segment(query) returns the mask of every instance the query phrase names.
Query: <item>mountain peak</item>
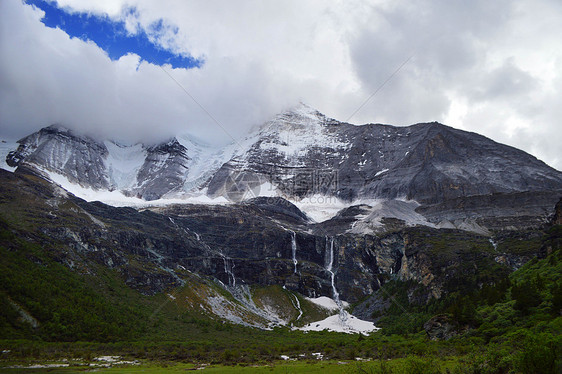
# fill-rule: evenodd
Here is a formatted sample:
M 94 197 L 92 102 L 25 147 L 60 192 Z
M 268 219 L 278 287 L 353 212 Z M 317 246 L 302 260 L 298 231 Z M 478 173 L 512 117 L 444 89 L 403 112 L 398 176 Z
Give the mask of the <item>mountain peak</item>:
M 320 112 L 314 108 L 300 101 L 297 105 L 279 114 L 275 119 L 291 119 L 294 121 L 298 122 L 299 120 L 304 122 L 315 121 L 325 118 L 325 115 Z
M 60 124 L 51 124 L 51 125 L 44 128 L 43 130 L 57 132 L 61 132 L 65 133 L 70 132 L 70 129 Z

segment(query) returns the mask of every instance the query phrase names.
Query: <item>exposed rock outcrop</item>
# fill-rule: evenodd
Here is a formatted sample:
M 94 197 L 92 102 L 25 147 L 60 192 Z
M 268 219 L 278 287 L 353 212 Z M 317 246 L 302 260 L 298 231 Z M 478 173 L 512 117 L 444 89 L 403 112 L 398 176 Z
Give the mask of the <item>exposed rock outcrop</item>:
M 560 198 L 560 199 L 556 205 L 555 208 L 554 217 L 553 215 L 552 224 L 555 225 L 562 225 L 562 198 Z
M 432 340 L 448 340 L 457 335 L 457 329 L 456 325 L 452 319 L 447 315 L 437 315 L 428 320 L 424 325 L 424 328 L 428 336 Z

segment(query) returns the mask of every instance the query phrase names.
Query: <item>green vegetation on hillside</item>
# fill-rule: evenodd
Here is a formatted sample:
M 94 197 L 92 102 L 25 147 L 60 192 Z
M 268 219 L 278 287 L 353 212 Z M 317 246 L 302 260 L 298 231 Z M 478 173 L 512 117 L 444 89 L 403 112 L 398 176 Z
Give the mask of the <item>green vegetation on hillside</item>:
M 138 322 L 147 318 L 148 314 L 135 299 L 136 292 L 130 290 L 111 272 L 101 267 L 91 270 L 91 274 L 79 274 L 49 257 L 49 249 L 17 238 L 7 230 L 1 230 L 0 237 L 4 240 L 10 240 L 10 247 L 0 246 L 0 306 L 1 304 L 0 325 L 4 337 L 45 340 L 50 341 L 112 341 L 139 338 L 146 330 L 144 324 Z M 27 314 L 37 321 L 38 326 L 34 328 L 20 316 Z
M 381 313 L 377 323 L 383 330 L 370 336 L 340 334 L 327 332 L 307 333 L 281 328 L 265 331 L 222 322 L 173 301 L 165 294 L 145 296 L 127 286 L 118 273 L 101 265 L 78 271 L 60 263 L 60 253 L 65 250 L 44 239 L 44 245 L 7 229 L 6 221 L 0 224 L 0 287 L 0 348 L 11 352 L 0 360 L 20 361 L 62 357 L 93 357 L 106 353 L 153 361 L 196 362 L 228 365 L 275 362 L 283 355 L 312 360 L 312 352 L 322 352 L 327 358 L 335 360 L 353 360 L 357 357 L 376 360 L 371 364 L 346 366 L 350 372 L 385 373 L 410 371 L 424 373 L 444 372 L 446 368 L 461 373 L 559 373 L 562 348 L 562 255 L 560 249 L 562 230 L 559 225 L 549 229 L 539 241 L 549 254 L 543 259 L 535 258 L 510 275 L 489 258 L 473 258 L 474 262 L 462 264 L 457 277 L 445 282 L 446 296 L 426 304 L 410 303 L 422 289 L 413 282 L 388 281 L 379 292 L 390 301 L 390 308 Z M 422 326 L 428 319 L 439 314 L 448 314 L 459 334 L 446 341 L 430 341 Z M 258 298 L 291 297 L 278 287 L 254 291 Z M 172 292 L 177 296 L 188 297 L 199 280 L 186 274 L 187 285 Z M 433 237 L 432 250 L 440 256 L 445 248 Z M 461 250 L 470 252 L 477 246 L 489 245 L 483 242 L 469 244 Z M 475 273 L 469 269 L 475 263 L 483 270 Z
M 409 304 L 408 293 L 415 293 L 418 286 L 410 282 L 391 281 L 384 285 L 380 292 L 387 298 L 392 298 L 391 307 L 383 312 L 378 323 L 383 334 L 405 334 L 423 331 L 423 325 L 432 315 L 447 313 L 459 334 L 448 341 L 451 347 L 463 347 L 470 353 L 471 369 L 473 373 L 503 373 L 512 372 L 535 373 L 556 373 L 561 370 L 562 336 L 562 276 L 561 226 L 555 226 L 547 231 L 542 240 L 543 245 L 551 252 L 544 260 L 535 258 L 507 277 L 501 272 L 494 272 L 491 266 L 488 271 L 480 273 L 476 279 L 467 278 L 463 288 L 449 288 L 446 296 L 423 305 Z M 449 287 L 455 287 L 455 283 L 448 283 Z

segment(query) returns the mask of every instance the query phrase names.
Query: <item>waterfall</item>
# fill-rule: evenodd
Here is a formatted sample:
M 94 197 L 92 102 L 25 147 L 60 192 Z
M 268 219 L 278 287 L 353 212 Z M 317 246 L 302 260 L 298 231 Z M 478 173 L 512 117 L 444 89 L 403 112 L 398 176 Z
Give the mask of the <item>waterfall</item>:
M 182 231 L 189 236 L 190 235 L 189 232 L 192 232 L 196 237 L 198 241 L 201 241 L 200 235 L 196 232 L 192 230 L 189 228 L 180 227 L 171 217 L 168 217 L 170 221 L 178 230 Z
M 223 259 L 224 267 L 224 271 L 227 276 L 228 286 L 232 287 L 236 287 L 236 281 L 233 270 L 235 266 L 234 261 L 225 256 L 223 252 L 211 248 L 207 243 L 202 240 L 200 235 L 196 232 L 188 227 L 183 227 L 178 224 L 172 217 L 168 217 L 170 222 L 179 230 L 184 232 L 187 236 L 191 236 L 190 233 L 194 234 L 198 242 L 202 244 L 205 249 L 214 254 L 221 257 Z M 182 285 L 186 282 L 181 280 L 174 272 L 166 268 L 162 269 L 169 272 L 174 276 L 180 280 Z M 163 257 L 153 251 L 149 251 L 156 256 L 160 257 L 156 259 L 160 263 Z
M 340 319 L 342 323 L 346 321 L 347 317 L 345 310 L 344 312 L 343 304 L 339 298 L 339 294 L 335 285 L 335 274 L 332 269 L 333 267 L 334 253 L 333 255 L 334 243 L 334 238 L 330 236 L 330 243 L 328 255 L 328 259 L 326 267 L 326 271 L 330 273 L 333 298 L 337 305 L 339 309 Z M 326 240 L 328 239 L 326 236 Z
M 232 260 L 232 265 L 229 266 L 229 262 L 227 257 L 223 257 L 224 266 L 224 270 L 228 277 L 228 285 L 232 287 L 236 287 L 236 280 L 233 271 L 234 266 L 234 262 Z
M 492 237 L 491 238 L 490 236 L 489 241 L 492 245 L 495 251 L 497 251 L 497 241 L 496 243 Z
M 291 231 L 292 239 L 292 244 L 291 242 L 292 250 L 292 257 L 294 265 L 294 274 L 298 273 L 297 272 L 297 266 L 298 262 L 296 258 L 297 245 L 296 242 L 296 235 L 294 231 Z
M 299 314 L 295 321 L 297 321 L 302 317 L 303 313 L 302 309 L 301 308 L 300 302 L 297 296 L 298 295 L 292 294 L 290 295 L 294 296 L 295 302 L 293 302 L 293 300 L 290 296 L 291 302 L 295 308 L 296 309 L 299 311 Z

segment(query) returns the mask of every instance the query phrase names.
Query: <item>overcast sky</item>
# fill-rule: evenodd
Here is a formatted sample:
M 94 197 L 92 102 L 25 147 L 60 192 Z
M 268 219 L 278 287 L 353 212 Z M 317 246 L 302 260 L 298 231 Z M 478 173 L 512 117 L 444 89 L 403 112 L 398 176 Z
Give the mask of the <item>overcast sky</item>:
M 386 123 L 400 126 L 433 120 L 461 129 L 477 132 L 531 153 L 561 171 L 562 167 L 562 6 L 561 0 L 483 1 L 446 0 L 438 1 L 237 1 L 59 0 L 51 4 L 61 10 L 60 25 L 48 25 L 40 0 L 27 4 L 17 0 L 0 0 L 0 138 L 19 138 L 52 123 L 127 141 L 163 139 L 180 132 L 188 132 L 214 143 L 226 142 L 301 100 L 333 118 L 354 123 Z M 97 29 L 97 22 L 114 25 L 115 35 L 100 39 L 86 28 L 78 38 L 65 28 L 77 17 Z M 150 58 L 151 48 L 169 56 L 166 60 Z M 130 40 L 143 44 L 136 49 Z M 128 43 L 113 49 L 127 38 Z

